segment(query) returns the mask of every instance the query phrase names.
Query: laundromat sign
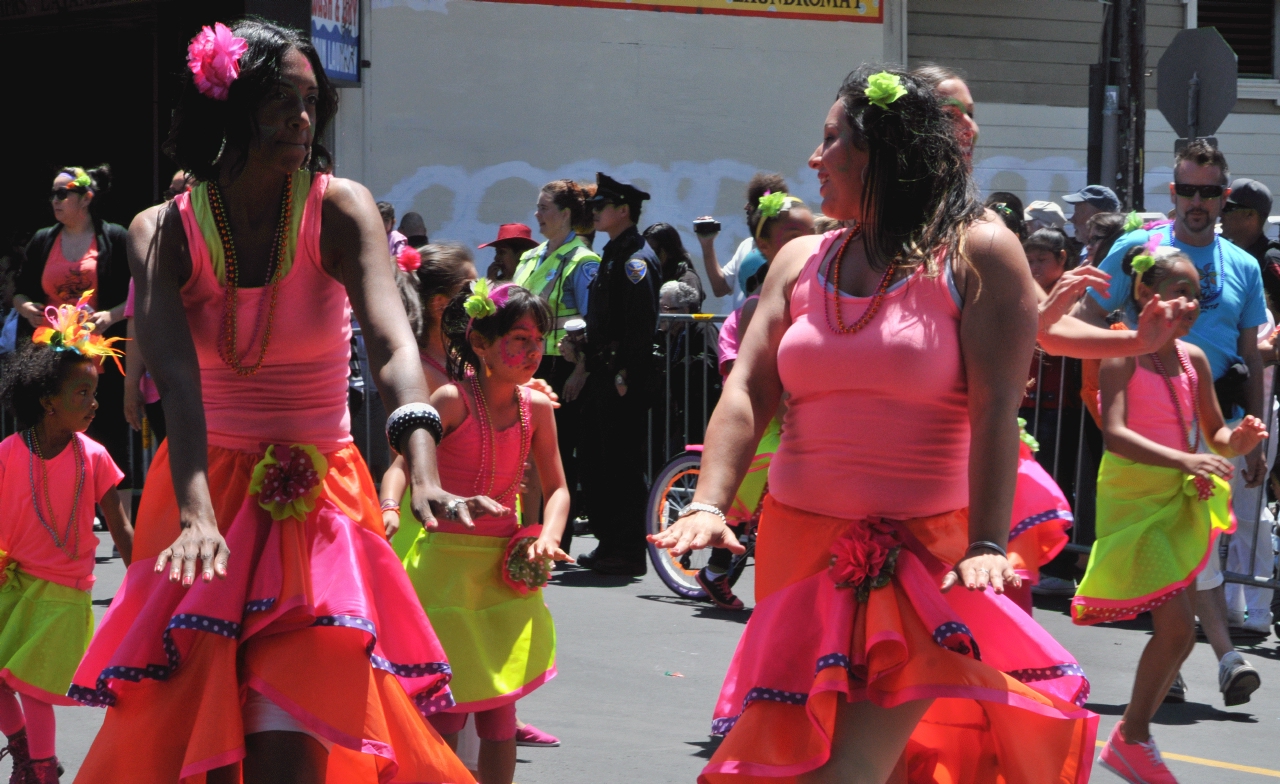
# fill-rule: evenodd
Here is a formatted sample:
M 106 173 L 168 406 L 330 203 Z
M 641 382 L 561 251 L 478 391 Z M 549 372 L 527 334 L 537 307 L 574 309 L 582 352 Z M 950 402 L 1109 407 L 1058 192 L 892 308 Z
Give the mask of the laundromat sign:
M 635 2 L 628 0 L 489 0 L 493 2 L 502 2 L 674 12 L 682 13 L 769 16 L 778 18 L 877 23 L 882 23 L 882 5 L 885 0 L 642 0 Z
M 359 25 L 360 19 L 359 0 L 312 0 L 312 40 L 326 73 L 330 79 L 340 84 L 354 85 L 360 82 L 360 44 Z

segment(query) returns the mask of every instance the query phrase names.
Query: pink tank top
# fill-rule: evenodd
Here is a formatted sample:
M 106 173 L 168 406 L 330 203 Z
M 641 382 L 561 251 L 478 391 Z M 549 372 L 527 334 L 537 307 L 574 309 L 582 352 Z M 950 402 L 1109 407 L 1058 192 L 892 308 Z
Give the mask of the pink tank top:
M 1187 429 L 1200 426 L 1198 422 L 1194 423 L 1193 393 L 1197 378 L 1181 372 L 1170 379 L 1177 394 L 1185 428 L 1180 423 L 1169 394 L 1167 384 L 1160 374 L 1138 364 L 1126 388 L 1126 414 L 1127 426 L 1136 433 L 1159 444 L 1178 451 L 1187 451 L 1189 434 L 1193 443 L 1196 435 Z
M 769 490 L 780 502 L 811 512 L 850 519 L 875 516 L 904 519 L 938 514 L 968 506 L 968 462 L 970 435 L 966 384 L 959 335 L 960 308 L 947 261 L 938 275 L 929 278 L 922 269 L 891 287 L 874 319 L 859 332 L 840 336 L 832 331 L 835 292 L 824 280 L 829 255 L 843 233 L 830 232 L 799 275 L 790 300 L 791 322 L 778 348 L 778 369 L 784 390 L 790 394 L 779 447 L 770 467 Z M 846 324 L 858 319 L 872 298 L 841 295 Z
M 442 487 L 448 492 L 461 496 L 488 494 L 504 506 L 514 509 L 518 486 L 498 498 L 525 470 L 519 459 L 523 451 L 519 422 L 496 432 L 493 438 L 497 459 L 481 457 L 488 454 L 488 446 L 484 444 L 484 434 L 470 399 L 464 392 L 462 396 L 469 413 L 461 425 L 442 439 L 437 448 L 438 469 Z M 518 529 L 518 519 L 514 513 L 503 518 L 485 517 L 474 520 L 476 528 L 468 529 L 460 523 L 439 520 L 437 531 L 445 533 L 462 533 L 485 536 L 511 537 Z M 528 388 L 519 389 L 526 422 L 531 422 L 530 413 L 531 397 Z M 487 477 L 491 467 L 496 472 L 491 483 Z M 455 383 L 459 390 L 464 390 L 464 385 Z
M 279 284 L 275 315 L 265 360 L 255 375 L 239 376 L 221 357 L 218 351 L 224 316 L 224 289 L 215 273 L 210 241 L 217 242 L 217 232 L 194 204 L 195 189 L 174 199 L 182 216 L 192 262 L 192 275 L 181 292 L 199 362 L 209 443 L 219 447 L 258 453 L 268 444 L 312 444 L 324 453 L 334 451 L 351 441 L 347 391 L 351 333 L 351 310 L 345 287 L 326 273 L 321 264 L 320 243 L 322 202 L 330 176 L 295 173 L 294 190 L 312 180 L 304 198 L 294 198 L 303 204 L 292 261 Z M 252 365 L 258 358 L 262 337 L 257 331 L 262 296 L 269 296 L 269 288 L 242 288 L 238 293 L 238 349 L 242 364 Z

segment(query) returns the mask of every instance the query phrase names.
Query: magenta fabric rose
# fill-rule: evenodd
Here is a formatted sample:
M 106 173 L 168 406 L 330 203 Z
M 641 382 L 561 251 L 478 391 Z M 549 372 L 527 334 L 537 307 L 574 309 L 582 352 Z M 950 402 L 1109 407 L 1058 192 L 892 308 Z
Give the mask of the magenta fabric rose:
M 900 546 L 897 530 L 890 524 L 880 519 L 867 519 L 851 523 L 844 534 L 833 543 L 829 575 L 839 588 L 857 588 L 859 601 L 865 601 L 871 589 L 887 585 L 892 576 Z
M 222 101 L 228 99 L 229 87 L 239 77 L 239 60 L 247 49 L 247 42 L 242 38 L 235 36 L 227 26 L 219 22 L 212 28 L 205 26 L 191 41 L 188 47 L 188 66 L 193 74 L 195 84 L 200 93 L 212 99 Z

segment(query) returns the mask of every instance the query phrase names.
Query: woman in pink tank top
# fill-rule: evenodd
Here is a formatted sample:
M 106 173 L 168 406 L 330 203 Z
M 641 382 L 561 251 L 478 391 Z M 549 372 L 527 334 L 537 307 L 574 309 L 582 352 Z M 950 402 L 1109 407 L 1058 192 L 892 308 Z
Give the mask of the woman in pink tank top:
M 110 709 L 77 781 L 114 782 L 127 769 L 130 781 L 158 784 L 199 777 L 215 782 L 431 781 L 472 782 L 472 776 L 422 718 L 451 707 L 450 664 L 387 540 L 373 482 L 350 436 L 346 397 L 352 310 L 363 327 L 373 373 L 389 410 L 429 400 L 414 339 L 397 293 L 378 210 L 363 186 L 328 175 L 329 155 L 315 140 L 332 118 L 337 102 L 315 49 L 303 32 L 253 20 L 203 30 L 189 45 L 189 72 L 166 149 L 198 182 L 190 191 L 135 218 L 128 251 L 137 274 L 137 338 L 165 402 L 168 436 L 153 464 L 136 523 L 135 562 L 74 680 L 71 697 Z M 458 498 L 440 488 L 430 432 L 406 426 L 391 445 L 405 455 L 415 514 L 432 527 L 434 510 L 449 510 L 459 524 L 502 508 L 489 498 Z
M 725 546 L 741 551 L 723 516 L 782 394 L 790 396 L 756 543 L 756 607 L 732 662 L 715 713 L 713 730 L 726 736 L 699 779 L 705 784 L 768 778 L 801 782 L 875 781 L 1084 782 L 1088 777 L 1098 719 L 1082 708 L 1088 685 L 1072 656 L 1001 593 L 1019 582 L 1005 555 L 1018 457 L 1016 413 L 1037 330 L 1034 286 L 1017 238 L 975 202 L 965 157 L 943 107 L 928 85 L 908 74 L 863 66 L 845 80 L 823 126 L 823 141 L 809 161 L 819 178 L 823 214 L 858 227 L 791 242 L 777 257 L 708 432 L 696 499 L 674 526 L 653 540 L 677 556 L 694 547 Z M 1031 719 L 1035 735 L 1018 732 Z

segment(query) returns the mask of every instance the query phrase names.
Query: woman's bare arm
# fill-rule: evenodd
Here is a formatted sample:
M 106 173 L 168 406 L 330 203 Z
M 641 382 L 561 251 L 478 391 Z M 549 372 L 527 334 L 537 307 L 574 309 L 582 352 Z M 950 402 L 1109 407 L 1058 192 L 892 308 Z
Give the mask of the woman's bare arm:
M 191 273 L 191 260 L 177 206 L 170 203 L 142 211 L 130 226 L 128 254 L 135 285 L 135 316 L 137 323 L 138 349 L 160 392 L 166 419 L 170 466 L 182 531 L 174 544 L 160 553 L 155 567 L 158 572 L 168 567 L 170 581 L 194 582 L 197 556 L 202 562 L 202 577 L 207 583 L 215 576 L 225 577 L 230 553 L 218 528 L 211 501 L 207 473 L 207 434 L 198 361 L 180 292 Z
M 1007 541 L 1016 479 L 1019 446 L 1017 410 L 1024 393 L 1027 371 L 1035 345 L 1037 314 L 1035 286 L 1016 236 L 996 222 L 979 222 L 971 227 L 966 238 L 966 265 L 959 270 L 958 283 L 962 284 L 964 301 L 960 324 L 960 344 L 967 380 L 971 443 L 969 459 L 969 541 L 988 541 L 1003 545 Z M 1019 584 L 1006 558 L 985 550 L 959 561 L 955 572 L 948 573 L 943 589 L 959 582 L 971 589 L 982 589 L 989 583 L 998 594 L 1008 582 Z
M 801 237 L 787 244 L 774 260 L 752 320 L 741 341 L 739 354 L 708 425 L 695 501 L 713 505 L 722 510 L 728 509 L 749 467 L 762 434 L 777 412 L 783 391 L 777 368 L 777 348 L 791 321 L 789 311 L 790 294 L 803 267 L 822 242 L 822 236 Z M 736 552 L 743 551 L 735 537 L 716 515 L 701 513 L 684 518 L 651 540 L 659 546 L 670 548 L 674 555 L 709 546 L 724 546 Z

